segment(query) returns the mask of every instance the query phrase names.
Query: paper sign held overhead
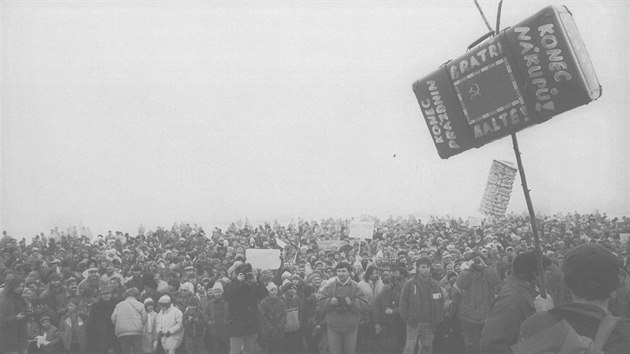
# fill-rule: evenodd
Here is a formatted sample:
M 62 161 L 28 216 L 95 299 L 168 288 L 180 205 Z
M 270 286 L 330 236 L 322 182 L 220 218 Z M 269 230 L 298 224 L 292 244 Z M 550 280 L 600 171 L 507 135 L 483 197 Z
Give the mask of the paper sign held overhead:
M 281 263 L 280 259 L 281 251 L 278 249 L 246 249 L 246 262 L 250 263 L 254 269 L 263 269 L 275 270 L 280 268 Z
M 589 57 L 571 14 L 566 7 L 549 6 L 527 19 L 484 41 L 458 58 L 448 62 L 434 72 L 414 83 L 413 89 L 440 158 L 447 158 L 473 148 L 478 147 L 549 119 L 557 115 L 600 98 L 601 88 Z
M 372 239 L 374 231 L 374 226 L 375 226 L 374 222 L 351 222 L 349 229 L 349 238 L 368 239 Z

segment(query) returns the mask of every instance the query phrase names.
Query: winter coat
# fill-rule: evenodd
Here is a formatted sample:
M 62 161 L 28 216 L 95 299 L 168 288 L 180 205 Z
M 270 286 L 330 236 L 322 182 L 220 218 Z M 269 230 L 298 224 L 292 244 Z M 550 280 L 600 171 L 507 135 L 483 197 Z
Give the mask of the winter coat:
M 222 338 L 228 338 L 226 326 L 226 318 L 228 310 L 228 304 L 223 297 L 219 298 L 220 299 L 215 298 L 211 299 L 207 307 L 208 321 L 210 332 L 213 338 L 213 339 Z
M 158 340 L 157 323 L 157 319 L 158 315 L 156 312 L 152 311 L 145 316 L 145 321 L 143 327 L 143 345 L 142 345 L 144 353 L 151 353 L 155 351 L 154 343 Z
M 87 339 L 87 350 L 96 354 L 106 353 L 109 349 L 113 348 L 115 343 L 117 343 L 117 339 L 115 335 L 115 329 L 111 320 L 111 316 L 116 305 L 110 301 L 103 301 L 99 299 L 96 303 L 93 304 L 87 321 L 86 331 Z
M 144 305 L 133 297 L 128 297 L 127 299 L 117 304 L 111 316 L 111 320 L 115 327 L 115 333 L 116 337 L 119 337 L 133 335 L 143 335 L 143 325 L 146 315 Z
M 164 349 L 177 349 L 182 343 L 184 335 L 183 324 L 183 313 L 176 307 L 171 305 L 168 309 L 160 311 L 157 317 L 157 333 L 161 332 L 164 334 L 161 339 L 161 342 Z M 171 336 L 164 335 L 169 332 Z
M 401 290 L 402 290 L 399 284 L 389 284 L 384 286 L 383 290 L 380 295 L 376 298 L 373 309 L 373 314 L 374 322 L 380 324 L 392 323 L 396 315 L 400 319 L 400 310 L 399 306 Z M 394 312 L 391 314 L 386 314 L 385 312 L 387 308 L 391 309 Z
M 260 301 L 259 308 L 262 319 L 262 333 L 261 337 L 264 339 L 276 339 L 284 337 L 284 332 L 286 321 L 286 309 L 285 300 L 281 297 L 277 296 L 273 298 L 269 296 Z
M 267 290 L 261 283 L 250 284 L 238 281 L 234 281 L 226 286 L 224 297 L 229 305 L 227 315 L 227 329 L 229 337 L 241 337 L 250 334 L 256 333 L 259 327 L 258 303 L 269 294 Z
M 49 284 L 48 288 L 40 295 L 40 298 L 52 309 L 60 315 L 64 312 L 67 302 L 66 291 L 65 287 L 60 285 L 57 289 L 53 288 Z
M 522 323 L 520 329 L 520 339 L 523 340 L 539 332 L 550 328 L 561 320 L 566 320 L 577 333 L 577 334 L 594 340 L 601 320 L 606 316 L 606 312 L 597 306 L 591 304 L 577 303 L 572 303 L 558 306 L 548 311 L 536 313 Z M 621 318 L 603 346 L 603 352 L 607 354 L 626 354 L 630 352 L 630 318 Z
M 425 280 L 416 275 L 405 282 L 401 291 L 399 304 L 400 314 L 403 321 L 414 327 L 421 322 L 425 322 L 430 324 L 432 328 L 436 328 L 443 320 L 444 314 L 444 302 L 446 301 L 447 293 L 440 285 L 438 281 L 430 277 Z
M 194 308 L 190 307 L 187 308 L 183 315 L 183 323 L 186 337 L 195 338 L 204 337 L 206 333 L 208 318 L 206 313 L 200 304 Z
M 71 349 L 73 336 L 72 334 L 73 330 L 76 332 L 76 337 L 78 341 L 81 352 L 85 352 L 86 347 L 87 343 L 87 339 L 86 330 L 87 324 L 84 320 L 83 316 L 79 315 L 75 318 L 75 327 L 73 327 L 73 322 L 71 316 L 67 314 L 62 317 L 60 321 L 59 328 L 60 334 L 63 344 L 63 345 L 67 352 Z
M 485 321 L 480 340 L 481 352 L 488 354 L 512 353 L 510 347 L 518 341 L 520 325 L 525 319 L 535 313 L 534 300 L 537 294 L 532 284 L 513 275 L 510 276 L 492 305 Z
M 20 296 L 11 291 L 5 290 L 0 297 L 0 352 L 21 352 L 27 348 L 28 342 L 27 319 L 17 320 L 17 314 L 25 312 L 27 305 L 26 301 Z
M 361 319 L 361 311 L 368 310 L 368 304 L 366 296 L 358 286 L 356 282 L 349 278 L 345 285 L 335 277 L 325 283 L 318 295 L 318 311 L 325 313 L 325 318 L 328 328 L 338 331 L 348 331 L 358 327 Z M 345 301 L 340 301 L 347 297 L 351 299 L 350 305 L 346 305 Z M 333 298 L 338 298 L 338 304 L 335 305 L 331 302 Z
M 462 293 L 458 308 L 458 316 L 461 321 L 477 324 L 482 324 L 489 310 L 495 295 L 499 292 L 500 288 L 503 284 L 495 270 L 489 267 L 482 269 L 467 269 L 462 271 L 456 282 L 457 287 Z

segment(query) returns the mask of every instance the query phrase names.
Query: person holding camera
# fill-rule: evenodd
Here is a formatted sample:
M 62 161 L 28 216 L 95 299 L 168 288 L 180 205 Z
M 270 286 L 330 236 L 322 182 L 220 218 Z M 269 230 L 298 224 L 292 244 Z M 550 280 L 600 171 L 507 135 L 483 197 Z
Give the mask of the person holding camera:
M 175 354 L 177 349 L 179 348 L 183 341 L 184 334 L 183 321 L 183 314 L 177 307 L 173 306 L 169 295 L 164 295 L 157 301 L 161 311 L 158 315 L 157 320 L 157 327 L 158 337 L 166 354 Z
M 24 281 L 18 277 L 14 277 L 6 280 L 4 290 L 0 296 L 0 353 L 13 354 L 26 354 L 28 343 L 27 318 L 32 311 L 28 310 L 26 301 L 21 296 L 25 285 Z
M 342 261 L 337 264 L 336 269 L 337 276 L 327 281 L 318 294 L 318 303 L 319 311 L 325 314 L 325 320 L 327 327 L 327 333 L 329 349 L 329 354 L 354 354 L 356 350 L 356 345 L 358 330 L 361 318 L 361 312 L 368 309 L 368 301 L 366 296 L 355 281 L 350 278 L 352 267 L 348 262 Z
M 224 296 L 229 305 L 226 320 L 227 331 L 230 338 L 230 354 L 249 354 L 253 353 L 256 341 L 259 326 L 258 303 L 268 295 L 268 291 L 262 283 L 258 282 L 250 264 L 244 263 L 235 268 L 236 280 L 229 283 L 226 287 Z

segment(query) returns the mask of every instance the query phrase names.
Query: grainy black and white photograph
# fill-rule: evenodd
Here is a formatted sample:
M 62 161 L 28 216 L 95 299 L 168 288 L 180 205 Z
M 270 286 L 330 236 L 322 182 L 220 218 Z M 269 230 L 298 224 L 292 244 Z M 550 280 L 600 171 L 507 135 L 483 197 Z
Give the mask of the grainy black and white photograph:
M 629 83 L 630 3 L 625 0 L 348 0 L 122 1 L 4 0 L 0 2 L 0 193 L 0 354 L 443 354 L 630 353 L 630 140 Z

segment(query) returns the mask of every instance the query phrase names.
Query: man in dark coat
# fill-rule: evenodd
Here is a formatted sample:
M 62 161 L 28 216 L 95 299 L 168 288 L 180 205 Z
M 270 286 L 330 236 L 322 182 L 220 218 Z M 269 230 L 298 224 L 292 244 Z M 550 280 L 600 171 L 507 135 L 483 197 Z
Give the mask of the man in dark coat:
M 91 310 L 88 318 L 86 330 L 87 340 L 87 348 L 94 354 L 104 354 L 120 352 L 118 342 L 115 333 L 114 325 L 111 320 L 111 316 L 115 308 L 115 304 L 112 300 L 112 289 L 108 285 L 99 289 L 99 297 L 97 301 L 93 306 Z
M 0 353 L 10 353 L 25 354 L 27 349 L 28 343 L 27 318 L 27 303 L 21 296 L 25 284 L 22 279 L 16 277 L 7 280 L 0 299 Z
M 537 254 L 533 251 L 518 255 L 513 262 L 513 273 L 509 278 L 494 301 L 485 321 L 480 340 L 481 353 L 492 354 L 512 354 L 510 347 L 518 341 L 519 331 L 521 323 L 535 312 L 534 300 L 538 294 L 537 285 L 539 281 L 535 275 L 539 274 L 537 264 Z M 547 265 L 551 263 L 547 260 Z
M 250 264 L 245 263 L 238 266 L 235 270 L 236 280 L 227 285 L 225 292 L 225 298 L 229 305 L 227 316 L 227 329 L 230 340 L 230 354 L 240 353 L 242 348 L 242 354 L 252 354 L 257 337 L 257 331 L 259 326 L 258 309 L 258 302 L 267 296 L 268 292 L 264 285 L 258 282 Z

